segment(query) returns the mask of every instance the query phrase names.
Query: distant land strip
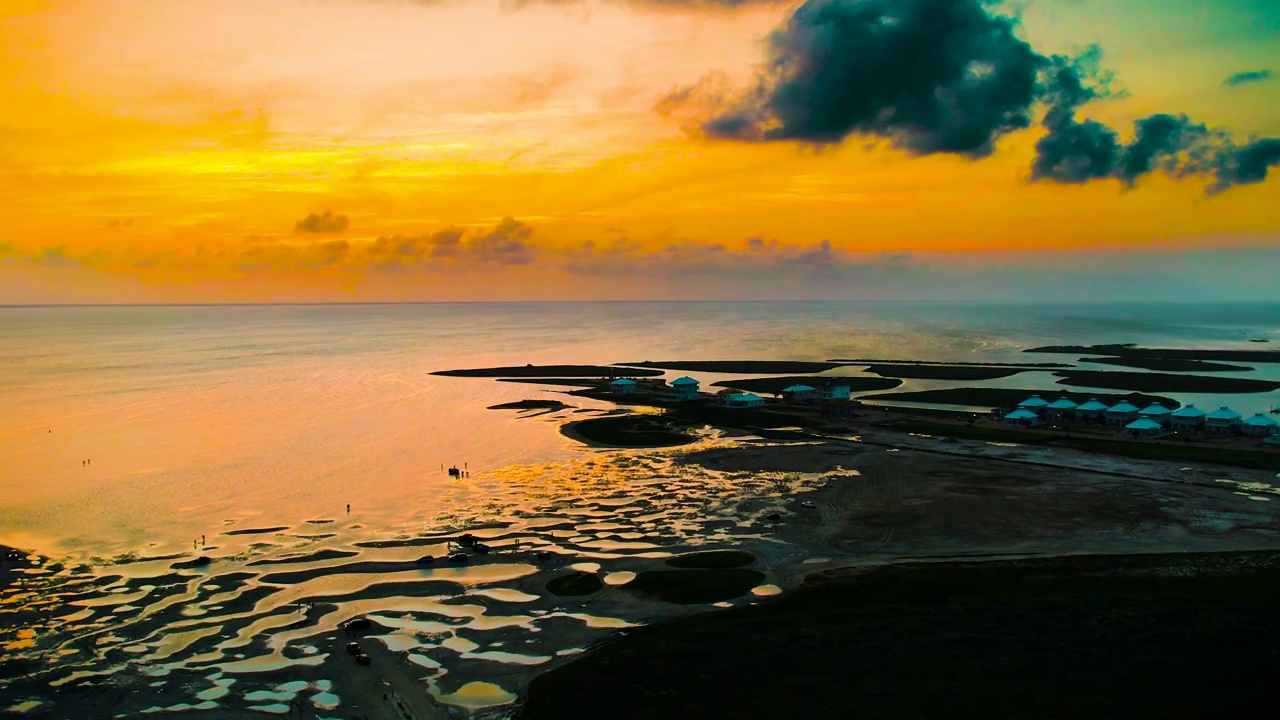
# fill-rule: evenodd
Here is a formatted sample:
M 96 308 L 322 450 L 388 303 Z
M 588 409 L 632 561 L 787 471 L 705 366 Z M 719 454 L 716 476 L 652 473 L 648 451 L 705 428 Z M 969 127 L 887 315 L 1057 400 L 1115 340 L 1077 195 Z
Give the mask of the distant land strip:
M 617 366 L 699 372 L 757 374 L 794 374 L 817 373 L 845 366 L 845 363 L 804 361 L 729 360 L 723 361 L 649 361 L 629 363 L 617 363 Z
M 1065 363 L 1008 363 L 914 360 L 882 359 L 873 359 L 862 358 L 858 359 L 833 359 L 828 362 L 852 365 L 861 364 L 904 365 L 957 366 L 995 367 L 1041 369 L 1070 368 L 1075 367 Z M 1028 350 L 1024 352 L 1032 352 Z
M 1035 390 L 1021 389 L 967 387 L 910 392 L 890 393 L 867 396 L 858 399 L 879 401 L 884 403 L 901 402 L 952 405 L 961 405 L 994 408 L 1011 408 L 1034 394 L 1048 400 L 1054 400 L 1060 397 L 1066 397 L 1078 404 L 1093 398 L 1113 406 L 1123 399 L 1141 407 L 1158 402 L 1172 409 L 1179 407 L 1180 403 L 1168 397 L 1135 393 L 1121 395 L 1108 393 L 1089 393 L 1056 389 L 1045 389 Z
M 1143 348 L 1133 344 L 1109 344 L 1084 346 L 1072 345 L 1036 347 L 1024 350 L 1029 353 L 1083 354 L 1130 358 L 1136 357 L 1151 358 L 1172 358 L 1198 360 L 1213 360 L 1247 362 L 1261 362 L 1280 363 L 1280 350 L 1193 349 L 1161 348 Z
M 852 392 L 865 392 L 892 389 L 903 384 L 900 379 L 877 377 L 839 377 L 817 376 L 785 376 L 779 377 L 733 379 L 712 383 L 713 386 L 726 387 L 749 392 L 772 394 L 779 394 L 787 387 L 806 384 L 813 386 L 830 381 L 837 380 L 848 384 Z
M 1252 367 L 1188 359 L 1135 356 L 1133 357 L 1081 357 L 1078 362 L 1111 365 L 1166 372 L 1244 372 L 1256 370 Z
M 662 371 L 652 370 L 634 370 L 621 368 L 617 366 L 580 365 L 527 365 L 520 366 L 432 371 L 431 375 L 458 377 L 497 378 L 597 378 L 631 376 L 636 377 L 654 377 L 663 375 Z
M 1084 387 L 1152 392 L 1254 393 L 1269 392 L 1280 388 L 1280 382 L 1268 380 L 1246 379 L 1224 377 L 1143 372 L 1086 371 L 1071 370 L 1054 372 L 1056 376 L 1061 377 L 1057 384 Z
M 1038 369 L 1043 370 L 1052 368 L 1034 368 L 982 366 L 932 365 L 912 365 L 874 364 L 867 367 L 868 372 L 889 378 L 924 379 L 976 381 L 1004 378 Z

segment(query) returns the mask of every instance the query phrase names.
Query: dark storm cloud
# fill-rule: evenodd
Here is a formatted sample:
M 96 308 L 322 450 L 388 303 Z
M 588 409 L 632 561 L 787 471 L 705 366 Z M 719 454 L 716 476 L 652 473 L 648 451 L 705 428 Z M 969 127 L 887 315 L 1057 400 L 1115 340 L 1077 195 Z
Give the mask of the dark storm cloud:
M 322 214 L 311 213 L 294 225 L 294 232 L 315 233 L 336 233 L 345 231 L 349 226 L 349 221 L 346 215 L 334 215 L 331 211 L 327 211 Z
M 1274 76 L 1272 72 L 1266 69 L 1262 70 L 1241 72 L 1229 76 L 1223 83 L 1226 87 L 1233 88 L 1247 84 L 1261 82 L 1273 79 Z
M 1031 109 L 1044 59 L 1014 34 L 1015 20 L 991 14 L 981 0 L 809 0 L 768 38 L 768 61 L 756 85 L 743 99 L 704 125 L 710 136 L 750 140 L 797 140 L 823 144 L 840 142 L 852 134 L 880 136 L 918 155 L 945 152 L 981 157 L 991 153 L 996 138 L 1032 124 Z
M 1212 130 L 1184 116 L 1160 113 L 1137 120 L 1128 143 L 1110 125 L 1077 117 L 1081 106 L 1112 96 L 1111 75 L 1101 68 L 1101 48 L 1093 47 L 1073 57 L 1043 55 L 1017 36 L 1018 20 L 998 12 L 1002 0 L 806 0 L 768 38 L 765 65 L 750 88 L 735 93 L 714 76 L 670 93 L 657 106 L 665 116 L 699 117 L 701 130 L 707 137 L 751 142 L 797 141 L 820 145 L 839 143 L 852 136 L 881 138 L 914 155 L 945 153 L 981 158 L 991 154 L 1002 136 L 1030 127 L 1038 115 L 1044 131 L 1030 172 L 1033 180 L 1078 183 L 1110 178 L 1133 187 L 1142 176 L 1159 171 L 1178 177 L 1198 175 L 1212 178 L 1210 192 L 1263 181 L 1276 162 L 1278 140 L 1263 139 L 1238 147 L 1224 131 Z

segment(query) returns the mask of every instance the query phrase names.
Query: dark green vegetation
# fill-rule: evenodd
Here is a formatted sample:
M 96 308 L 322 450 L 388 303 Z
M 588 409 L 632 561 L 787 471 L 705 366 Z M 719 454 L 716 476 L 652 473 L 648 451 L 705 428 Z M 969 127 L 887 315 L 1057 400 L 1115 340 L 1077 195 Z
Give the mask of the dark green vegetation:
M 1071 370 L 1054 372 L 1061 378 L 1057 384 L 1076 386 L 1150 392 L 1254 393 L 1267 392 L 1280 388 L 1280 382 L 1261 380 L 1208 376 L 1137 372 L 1083 371 Z
M 672 429 L 669 425 L 655 419 L 651 416 L 635 415 L 598 418 L 581 421 L 566 427 L 566 431 L 592 442 L 613 446 L 628 447 L 667 447 L 687 444 L 695 441 L 696 437 Z
M 603 585 L 602 581 L 594 574 L 582 572 L 576 572 L 570 574 L 559 576 L 548 581 L 545 586 L 548 591 L 559 596 L 581 596 L 594 594 L 602 589 Z
M 486 409 L 497 410 L 530 410 L 534 409 L 553 410 L 557 410 L 567 407 L 563 402 L 556 400 L 548 400 L 527 399 L 523 400 L 490 406 Z
M 566 378 L 498 378 L 497 382 L 561 386 L 582 387 L 601 387 L 606 383 L 598 379 Z
M 653 370 L 633 370 L 610 366 L 580 365 L 549 365 L 543 366 L 528 365 L 522 366 L 434 371 L 432 375 L 459 377 L 494 378 L 545 378 L 568 377 L 613 378 L 626 376 L 637 377 L 654 377 L 662 375 L 662 372 Z
M 1035 369 L 1046 369 L 1069 368 L 1074 366 L 1063 363 L 1005 363 L 911 360 L 873 359 L 833 359 L 828 362 L 846 364 L 922 365 L 931 366 L 965 366 L 1018 368 Z
M 745 566 L 755 562 L 755 556 L 748 552 L 739 550 L 713 550 L 682 555 L 668 559 L 666 563 L 669 567 L 684 568 L 731 568 Z
M 1078 362 L 1084 362 L 1168 372 L 1206 372 L 1251 371 L 1256 368 L 1246 366 L 1225 364 L 1198 360 L 1175 358 L 1139 357 L 1081 357 Z
M 888 378 L 931 379 L 967 381 L 997 379 L 1011 376 L 1031 370 L 1030 368 L 1018 368 L 987 366 L 925 365 L 905 364 L 901 365 L 881 364 L 874 364 L 868 367 L 868 371 Z
M 708 568 L 703 569 L 648 571 L 639 573 L 633 580 L 622 587 L 638 595 L 648 598 L 680 605 L 712 603 L 736 598 L 746 594 L 765 580 L 765 574 L 756 571 L 738 568 Z
M 961 405 L 995 408 L 1011 408 L 1033 395 L 1039 395 L 1046 400 L 1053 401 L 1065 395 L 1078 404 L 1094 397 L 1105 403 L 1113 404 L 1126 400 L 1141 407 L 1157 402 L 1174 409 L 1180 404 L 1170 398 L 1134 393 L 1124 395 L 1074 392 L 1068 392 L 1061 389 L 1029 390 L 994 388 L 974 388 L 970 387 L 874 395 L 861 398 L 889 403 L 893 401 Z
M 994 442 L 1011 442 L 1029 445 L 1051 446 L 1146 460 L 1197 462 L 1245 468 L 1280 471 L 1280 454 L 1235 448 L 1194 446 L 1172 439 L 1159 442 L 1126 442 L 1104 437 L 1091 437 L 1078 434 L 1052 434 L 1001 427 L 954 425 L 914 419 L 895 423 L 891 427 L 896 430 L 945 437 L 951 437 Z
M 659 368 L 670 370 L 697 372 L 759 374 L 778 374 L 817 373 L 844 366 L 842 363 L 799 361 L 776 361 L 741 360 L 739 361 L 648 361 L 636 363 L 617 363 L 621 366 L 643 368 Z
M 1280 560 L 1275 553 L 1075 557 L 1011 562 L 906 564 L 809 578 L 802 589 L 775 602 L 695 615 L 640 629 L 534 679 L 516 717 L 525 720 L 595 718 L 991 718 L 1250 717 L 1274 703 L 1273 679 L 1280 652 L 1274 639 L 1280 631 Z
M 728 387 L 748 392 L 772 394 L 781 393 L 784 388 L 796 385 L 808 385 L 816 388 L 829 381 L 839 380 L 849 385 L 851 392 L 864 392 L 891 389 L 902 385 L 901 380 L 889 378 L 863 377 L 790 376 L 779 377 L 734 379 L 712 383 L 715 387 Z
M 1109 345 L 1075 346 L 1046 346 L 1027 349 L 1023 352 L 1042 353 L 1071 354 L 1078 355 L 1085 354 L 1129 358 L 1139 357 L 1148 358 L 1168 358 L 1215 361 L 1264 362 L 1280 363 L 1280 350 L 1181 349 L 1161 348 L 1144 348 L 1131 344 L 1113 344 Z

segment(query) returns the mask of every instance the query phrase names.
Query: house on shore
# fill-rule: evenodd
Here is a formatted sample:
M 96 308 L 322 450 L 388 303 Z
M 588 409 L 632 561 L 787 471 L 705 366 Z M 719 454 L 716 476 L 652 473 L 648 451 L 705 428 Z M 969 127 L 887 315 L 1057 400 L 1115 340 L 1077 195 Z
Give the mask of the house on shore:
M 609 389 L 611 393 L 622 395 L 633 394 L 637 393 L 638 385 L 636 381 L 628 378 L 621 378 L 609 382 Z
M 684 376 L 672 381 L 671 385 L 676 401 L 684 401 L 695 400 L 700 397 L 700 385 L 699 381 L 688 376 Z
M 722 401 L 725 406 L 735 408 L 762 407 L 765 403 L 764 399 L 753 393 L 734 392 L 721 395 Z
M 1028 409 L 1020 408 L 1004 416 L 1004 421 L 1008 424 L 1020 427 L 1031 427 L 1039 424 L 1040 420 L 1039 416 L 1034 412 Z
M 1139 411 L 1139 417 L 1150 419 L 1165 426 L 1171 422 L 1171 413 L 1170 409 L 1159 403 L 1154 403 Z
M 1267 437 L 1277 433 L 1278 425 L 1276 421 L 1263 413 L 1258 413 L 1242 421 L 1242 431 L 1246 436 L 1255 437 Z
M 802 403 L 807 402 L 814 397 L 815 389 L 809 385 L 797 384 L 783 389 L 781 395 L 785 401 L 795 403 Z
M 843 381 L 834 380 L 826 382 L 819 388 L 815 392 L 815 396 L 818 400 L 825 401 L 846 401 L 850 400 L 851 394 L 851 389 L 847 382 Z
M 1242 416 L 1225 405 L 1207 414 L 1205 425 L 1206 432 L 1214 434 L 1225 435 L 1235 434 L 1242 427 Z
M 1036 413 L 1051 403 L 1042 398 L 1038 395 L 1034 395 L 1017 404 L 1019 409 L 1025 409 Z
M 1064 396 L 1044 407 L 1044 412 L 1047 417 L 1055 419 L 1060 419 L 1067 415 L 1077 408 L 1077 403 Z
M 1206 412 L 1192 405 L 1186 405 L 1170 413 L 1170 423 L 1173 430 L 1180 432 L 1195 432 L 1204 428 L 1206 421 Z
M 1164 427 L 1157 421 L 1152 418 L 1143 417 L 1135 420 L 1125 426 L 1126 431 L 1130 434 L 1136 437 L 1141 437 L 1154 438 L 1166 434 Z
M 1122 401 L 1107 409 L 1105 415 L 1107 423 L 1111 425 L 1126 425 L 1137 419 L 1141 409 L 1126 401 Z
M 1108 406 L 1095 398 L 1091 398 L 1086 402 L 1076 407 L 1075 412 L 1076 416 L 1087 422 L 1097 422 L 1103 420 Z

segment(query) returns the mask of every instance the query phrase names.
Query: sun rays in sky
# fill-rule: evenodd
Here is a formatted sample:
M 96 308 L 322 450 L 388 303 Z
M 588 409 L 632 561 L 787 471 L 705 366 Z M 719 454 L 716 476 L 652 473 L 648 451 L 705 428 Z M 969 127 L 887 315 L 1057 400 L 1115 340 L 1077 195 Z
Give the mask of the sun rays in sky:
M 1066 278 L 1058 294 L 1120 278 L 1141 284 L 1131 294 L 1161 298 L 1194 277 L 1204 293 L 1229 298 L 1277 298 L 1258 265 L 1275 262 L 1280 241 L 1280 140 L 1280 16 L 1280 6 L 1266 0 L 1031 0 L 1019 4 L 953 0 L 810 0 L 806 2 L 393 0 L 8 0 L 0 11 L 0 189 L 6 211 L 0 235 L 0 302 L 179 302 L 759 297 L 991 297 L 1046 290 L 1045 276 Z M 1093 96 L 1048 121 L 1061 94 L 1053 63 L 1077 63 L 1097 46 L 1097 67 L 1072 66 Z M 1157 114 L 1177 119 L 1173 132 L 1137 145 L 1134 122 Z M 1138 177 L 1125 175 L 1142 146 L 1152 150 Z M 983 114 L 1007 109 L 994 126 Z

